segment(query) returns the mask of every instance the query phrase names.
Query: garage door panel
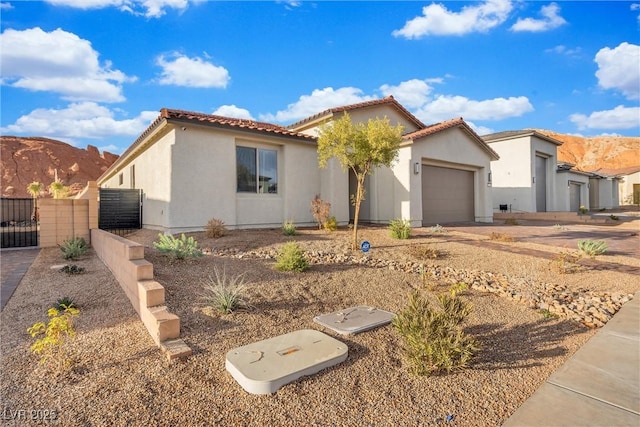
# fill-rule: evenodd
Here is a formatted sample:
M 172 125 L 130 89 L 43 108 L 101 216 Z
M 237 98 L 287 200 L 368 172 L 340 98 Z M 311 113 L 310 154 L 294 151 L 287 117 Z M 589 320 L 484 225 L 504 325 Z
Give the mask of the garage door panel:
M 423 225 L 429 224 L 468 221 L 474 221 L 474 171 L 423 165 L 422 172 Z

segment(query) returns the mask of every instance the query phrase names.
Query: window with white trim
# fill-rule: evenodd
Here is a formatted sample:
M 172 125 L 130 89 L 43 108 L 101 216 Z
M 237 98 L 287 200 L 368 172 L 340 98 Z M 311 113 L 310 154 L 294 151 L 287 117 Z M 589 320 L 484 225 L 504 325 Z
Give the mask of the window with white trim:
M 237 145 L 236 150 L 237 192 L 252 193 L 264 193 L 277 194 L 278 190 L 277 150 L 238 146 Z

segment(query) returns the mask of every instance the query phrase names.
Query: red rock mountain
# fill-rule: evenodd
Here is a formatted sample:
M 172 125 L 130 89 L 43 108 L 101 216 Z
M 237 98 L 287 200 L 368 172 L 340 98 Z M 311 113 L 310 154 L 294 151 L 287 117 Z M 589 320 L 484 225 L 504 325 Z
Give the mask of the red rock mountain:
M 597 137 L 582 137 L 557 133 L 552 131 L 539 129 L 536 131 L 563 142 L 558 149 L 558 157 L 559 161 L 576 165 L 576 169 L 593 172 L 600 169 L 615 170 L 640 166 L 640 137 L 601 136 Z
M 46 187 L 54 180 L 56 172 L 63 184 L 70 187 L 73 195 L 79 192 L 86 186 L 87 181 L 96 180 L 119 156 L 106 152 L 100 153 L 96 147 L 88 145 L 86 150 L 77 148 L 63 142 L 47 138 L 33 137 L 0 136 L 0 156 L 2 173 L 1 182 L 2 196 L 16 198 L 31 197 L 26 188 L 32 181 L 39 181 Z

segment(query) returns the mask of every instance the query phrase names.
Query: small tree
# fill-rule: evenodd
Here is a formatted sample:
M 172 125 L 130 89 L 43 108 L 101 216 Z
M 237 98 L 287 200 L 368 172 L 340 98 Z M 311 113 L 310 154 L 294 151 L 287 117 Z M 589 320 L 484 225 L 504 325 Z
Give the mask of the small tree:
M 34 200 L 34 204 L 32 213 L 31 218 L 34 222 L 39 220 L 39 216 L 37 211 L 37 207 L 35 201 L 37 198 L 41 196 L 44 190 L 44 185 L 38 181 L 34 181 L 27 186 L 27 190 L 31 195 Z
M 69 187 L 65 186 L 60 180 L 54 180 L 49 186 L 49 191 L 54 199 L 61 199 L 67 197 L 69 192 Z
M 371 119 L 366 123 L 352 123 L 349 114 L 345 112 L 344 116 L 333 122 L 321 126 L 318 142 L 318 152 L 319 164 L 321 168 L 326 168 L 329 158 L 336 157 L 344 170 L 351 170 L 355 175 L 357 182 L 356 194 L 352 198 L 355 209 L 352 242 L 352 249 L 356 250 L 357 244 L 358 221 L 361 203 L 364 198 L 364 187 L 366 176 L 372 173 L 375 168 L 381 166 L 390 166 L 395 161 L 402 138 L 403 125 L 392 126 L 388 117 Z

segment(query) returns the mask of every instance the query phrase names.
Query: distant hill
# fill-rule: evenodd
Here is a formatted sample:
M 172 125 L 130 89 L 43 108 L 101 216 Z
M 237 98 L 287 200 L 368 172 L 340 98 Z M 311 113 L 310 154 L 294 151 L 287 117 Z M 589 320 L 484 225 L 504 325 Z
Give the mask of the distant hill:
M 2 169 L 1 186 L 2 196 L 15 198 L 26 197 L 31 197 L 25 188 L 33 181 L 38 181 L 47 186 L 53 181 L 57 170 L 58 177 L 63 183 L 72 188 L 72 195 L 80 192 L 89 181 L 96 180 L 119 156 L 106 152 L 100 153 L 96 147 L 88 145 L 86 150 L 77 148 L 63 142 L 47 138 L 37 137 L 0 136 L 0 164 Z
M 584 137 L 562 134 L 547 130 L 536 129 L 536 131 L 563 142 L 558 149 L 558 161 L 575 164 L 577 169 L 585 171 L 596 171 L 600 169 L 612 170 L 623 169 L 640 166 L 640 137 L 620 137 L 614 136 Z

